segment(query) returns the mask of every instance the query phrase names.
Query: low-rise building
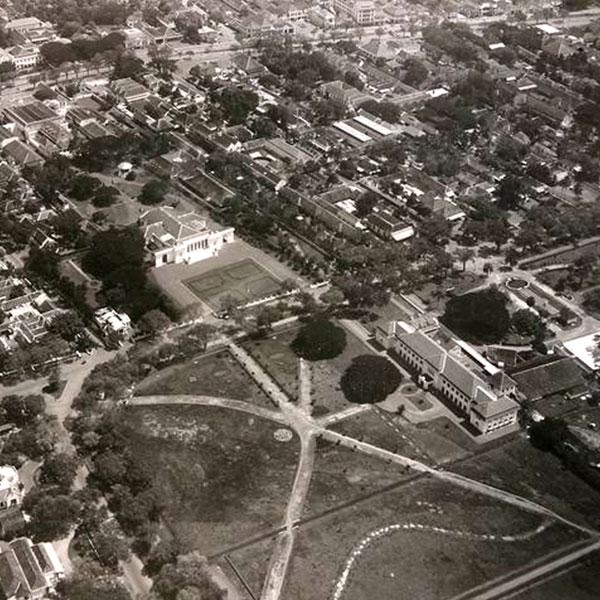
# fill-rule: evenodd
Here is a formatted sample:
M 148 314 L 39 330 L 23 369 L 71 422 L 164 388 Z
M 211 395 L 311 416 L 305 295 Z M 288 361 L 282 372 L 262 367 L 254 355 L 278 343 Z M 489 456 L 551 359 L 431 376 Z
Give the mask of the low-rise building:
M 132 329 L 131 319 L 127 314 L 108 307 L 97 309 L 94 314 L 94 320 L 96 324 L 102 332 L 104 336 L 109 337 L 115 336 L 121 339 L 126 339 L 131 335 Z
M 169 207 L 161 207 L 150 210 L 141 216 L 141 225 L 147 249 L 152 256 L 156 268 L 166 264 L 191 264 L 217 255 L 224 244 L 234 242 L 234 228 L 228 228 L 217 231 L 208 228 L 205 220 L 193 212 L 182 214 Z
M 516 386 L 514 381 L 498 369 L 487 379 L 475 372 L 458 359 L 458 355 L 448 350 L 425 332 L 416 330 L 411 326 L 402 322 L 391 322 L 386 329 L 378 328 L 376 335 L 379 342 L 389 350 L 393 350 L 413 373 L 422 387 L 435 390 L 465 415 L 469 423 L 481 433 L 485 434 L 514 425 L 517 421 L 519 405 L 515 400 Z
M 64 576 L 64 569 L 51 543 L 34 544 L 29 538 L 18 538 L 9 543 L 0 542 L 0 588 L 6 600 L 35 600 L 47 598 L 52 594 L 55 586 Z
M 112 90 L 118 98 L 128 103 L 135 102 L 146 99 L 151 95 L 151 91 L 143 85 L 139 83 L 131 78 L 121 78 L 123 79 L 118 79 L 112 82 L 111 87 Z

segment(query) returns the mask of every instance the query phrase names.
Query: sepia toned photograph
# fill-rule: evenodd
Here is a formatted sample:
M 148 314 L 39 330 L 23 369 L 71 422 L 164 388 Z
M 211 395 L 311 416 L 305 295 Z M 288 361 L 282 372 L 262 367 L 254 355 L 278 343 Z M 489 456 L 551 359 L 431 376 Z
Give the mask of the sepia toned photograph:
M 0 600 L 600 600 L 600 0 L 0 0 Z

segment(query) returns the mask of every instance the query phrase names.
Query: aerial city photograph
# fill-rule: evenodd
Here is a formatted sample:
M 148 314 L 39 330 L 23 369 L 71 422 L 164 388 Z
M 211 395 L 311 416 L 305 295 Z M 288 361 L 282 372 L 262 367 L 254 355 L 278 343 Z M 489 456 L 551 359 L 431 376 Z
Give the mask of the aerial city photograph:
M 600 0 L 0 0 L 0 600 L 600 600 Z

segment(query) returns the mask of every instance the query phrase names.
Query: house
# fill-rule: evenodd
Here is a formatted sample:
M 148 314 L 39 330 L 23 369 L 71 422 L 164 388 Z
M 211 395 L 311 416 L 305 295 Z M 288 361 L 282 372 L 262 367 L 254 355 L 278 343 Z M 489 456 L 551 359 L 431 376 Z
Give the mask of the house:
M 234 242 L 234 228 L 229 228 L 217 231 L 208 228 L 205 220 L 195 213 L 178 214 L 174 209 L 167 207 L 160 207 L 148 211 L 142 215 L 140 220 L 147 249 L 153 257 L 155 267 L 167 264 L 191 264 L 217 255 L 223 244 Z
M 10 508 L 18 506 L 21 504 L 24 494 L 24 488 L 20 481 L 17 469 L 13 466 L 9 465 L 0 466 L 0 511 L 4 511 Z
M 26 280 L 10 276 L 0 279 L 0 312 L 5 316 L 0 326 L 0 348 L 9 351 L 23 344 L 32 344 L 47 334 L 47 327 L 54 317 L 61 312 L 54 306 L 45 292 L 33 289 Z
M 372 97 L 368 94 L 363 92 L 341 80 L 335 80 L 335 81 L 323 83 L 320 87 L 320 91 L 325 99 L 329 99 L 338 104 L 354 108 Z
M 94 321 L 106 337 L 116 336 L 122 339 L 128 338 L 131 333 L 131 319 L 126 313 L 120 312 L 108 307 L 97 309 L 94 314 Z
M 9 162 L 13 164 L 17 167 L 22 168 L 29 166 L 39 166 L 43 164 L 44 160 L 33 148 L 19 140 L 13 140 L 4 146 L 2 152 Z
M 449 351 L 425 332 L 417 330 L 409 324 L 399 321 L 390 323 L 387 328 L 377 328 L 376 338 L 384 347 L 394 352 L 415 375 L 419 384 L 426 389 L 434 389 L 465 415 L 470 425 L 483 434 L 488 434 L 501 429 L 508 428 L 516 423 L 519 406 L 514 397 L 516 390 L 516 383 L 497 368 L 489 378 L 477 372 L 460 359 L 461 355 L 453 349 Z M 458 347 L 462 349 L 464 343 Z
M 383 238 L 395 241 L 402 241 L 408 239 L 413 236 L 415 232 L 413 226 L 405 222 L 386 211 L 374 212 L 368 216 L 367 221 L 368 226 L 374 233 Z
M 112 82 L 111 87 L 112 90 L 118 98 L 128 103 L 136 102 L 140 100 L 145 100 L 151 95 L 151 91 L 141 84 L 131 78 L 121 78 L 123 79 L 118 79 Z
M 0 588 L 6 600 L 34 600 L 46 598 L 53 593 L 54 587 L 58 581 L 64 577 L 64 569 L 51 543 L 44 543 L 34 544 L 29 538 L 18 538 L 9 543 L 0 542 Z

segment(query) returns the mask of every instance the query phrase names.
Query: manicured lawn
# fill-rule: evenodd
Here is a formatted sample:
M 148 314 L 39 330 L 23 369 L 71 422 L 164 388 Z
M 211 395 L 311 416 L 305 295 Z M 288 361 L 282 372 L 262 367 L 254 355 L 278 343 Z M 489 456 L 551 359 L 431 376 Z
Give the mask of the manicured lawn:
M 484 535 L 511 535 L 533 530 L 542 522 L 541 517 L 477 494 L 438 482 L 420 479 L 320 518 L 301 526 L 283 598 L 287 600 L 320 600 L 331 597 L 332 590 L 350 554 L 367 535 L 380 528 L 394 524 L 413 523 Z M 357 561 L 342 600 L 363 600 L 370 597 L 379 600 L 437 600 L 451 597 L 508 572 L 580 538 L 580 533 L 561 525 L 554 525 L 527 541 L 510 542 L 474 540 L 421 531 L 402 531 L 383 537 L 369 545 Z
M 298 441 L 295 436 L 290 442 L 277 442 L 274 438 L 277 425 L 261 419 L 218 408 L 176 406 L 162 407 L 132 407 L 126 413 L 130 430 L 130 451 L 155 472 L 155 485 L 160 489 L 167 504 L 163 519 L 164 525 L 186 550 L 197 550 L 206 555 L 211 555 L 245 539 L 279 526 L 283 518 L 298 459 Z
M 183 364 L 170 367 L 151 375 L 140 383 L 136 390 L 135 395 L 164 395 L 191 394 L 222 397 L 243 400 L 271 408 L 275 407 L 266 395 L 231 355 L 228 350 L 218 352 L 196 358 Z
M 276 293 L 280 288 L 280 282 L 256 262 L 249 258 L 239 262 L 212 270 L 184 281 L 185 285 L 201 300 L 210 305 L 213 310 L 221 310 L 223 299 L 228 296 L 232 296 L 238 300 L 240 304 L 246 303 Z

